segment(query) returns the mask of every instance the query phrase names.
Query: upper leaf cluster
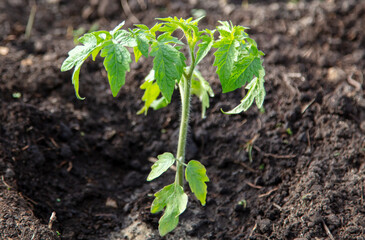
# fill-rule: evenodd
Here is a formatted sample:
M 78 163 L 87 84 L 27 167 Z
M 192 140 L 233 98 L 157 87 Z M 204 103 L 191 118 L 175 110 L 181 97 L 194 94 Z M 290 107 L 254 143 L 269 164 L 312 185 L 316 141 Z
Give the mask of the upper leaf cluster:
M 149 108 L 157 109 L 166 106 L 171 100 L 174 90 L 185 78 L 189 77 L 189 69 L 194 69 L 191 73 L 193 78 L 192 87 L 192 93 L 200 98 L 202 105 L 202 116 L 205 117 L 205 111 L 209 106 L 209 97 L 214 95 L 208 83 L 195 68 L 212 49 L 216 47 L 214 64 L 221 83 L 223 92 L 229 92 L 248 84 L 248 93 L 243 99 L 240 105 L 226 113 L 231 114 L 246 111 L 256 98 L 257 107 L 261 107 L 265 95 L 264 84 L 263 52 L 258 50 L 256 42 L 244 31 L 248 28 L 240 26 L 235 26 L 230 22 L 219 21 L 220 25 L 214 30 L 199 30 L 198 25 L 199 20 L 176 18 L 178 17 L 158 18 L 163 23 L 158 23 L 150 28 L 142 24 L 135 25 L 134 29 L 123 30 L 124 21 L 111 31 L 98 31 L 86 34 L 79 39 L 80 45 L 71 50 L 68 57 L 62 65 L 61 70 L 66 71 L 74 68 L 72 79 L 77 98 L 82 99 L 79 94 L 79 75 L 82 64 L 91 54 L 93 61 L 99 53 L 104 59 L 103 63 L 108 75 L 109 84 L 114 98 L 125 83 L 126 73 L 130 71 L 131 55 L 132 49 L 136 63 L 142 57 L 153 57 L 153 69 L 140 87 L 146 91 L 142 99 L 145 103 L 143 107 L 138 113 L 147 113 Z M 181 50 L 186 45 L 188 50 L 191 65 L 187 67 L 187 58 Z M 174 36 L 174 31 L 182 31 L 185 41 Z M 214 35 L 217 30 L 219 39 L 215 40 Z

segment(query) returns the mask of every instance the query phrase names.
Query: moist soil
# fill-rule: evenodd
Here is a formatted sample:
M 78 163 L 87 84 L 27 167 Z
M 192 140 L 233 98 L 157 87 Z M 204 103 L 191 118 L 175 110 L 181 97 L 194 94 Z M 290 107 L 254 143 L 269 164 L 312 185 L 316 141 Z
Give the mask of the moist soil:
M 180 104 L 177 90 L 170 105 L 158 111 L 149 111 L 147 116 L 135 114 L 143 105 L 140 99 L 143 93 L 139 87 L 152 65 L 149 59 L 132 64 L 124 86 L 116 99 L 111 96 L 101 58 L 87 62 L 82 70 L 80 81 L 80 94 L 87 99 L 81 102 L 75 98 L 70 72 L 60 73 L 60 67 L 69 50 L 74 47 L 72 31 L 82 28 L 89 30 L 95 23 L 99 29 L 111 29 L 124 19 L 128 28 L 138 21 L 152 27 L 155 17 L 177 16 L 186 18 L 195 13 L 194 9 L 204 9 L 207 15 L 201 22 L 202 27 L 213 29 L 218 20 L 230 20 L 235 24 L 250 27 L 248 31 L 265 53 L 266 84 L 267 94 L 263 109 L 252 108 L 244 113 L 232 116 L 222 114 L 220 109 L 228 110 L 238 104 L 245 94 L 243 89 L 223 95 L 213 65 L 214 56 L 210 55 L 201 63 L 200 71 L 212 85 L 215 95 L 211 100 L 206 119 L 201 118 L 199 101 L 193 97 L 187 158 L 200 160 L 206 167 L 210 179 L 206 206 L 202 207 L 190 191 L 186 189 L 189 196 L 188 209 L 182 214 L 178 227 L 163 239 L 365 239 L 364 185 L 365 181 L 365 110 L 363 70 L 365 66 L 365 1 L 201 1 L 128 0 L 130 11 L 117 0 L 78 1 L 58 0 L 38 0 L 33 27 L 28 38 L 24 34 L 34 1 L 3 0 L 0 5 L 0 239 L 160 239 L 157 229 L 160 214 L 150 214 L 150 207 L 154 193 L 174 180 L 173 170 L 153 182 L 146 181 L 153 158 L 164 152 L 174 152 L 177 144 Z M 54 211 L 57 219 L 50 224 L 49 219 Z M 250 155 L 247 151 L 247 143 L 253 147 Z

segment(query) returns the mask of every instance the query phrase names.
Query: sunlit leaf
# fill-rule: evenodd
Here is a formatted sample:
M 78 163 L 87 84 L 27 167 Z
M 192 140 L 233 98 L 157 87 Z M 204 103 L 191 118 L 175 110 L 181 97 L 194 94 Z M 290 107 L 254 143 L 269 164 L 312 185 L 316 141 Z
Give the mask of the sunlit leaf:
M 186 168 L 185 175 L 185 177 L 189 184 L 190 188 L 194 194 L 196 196 L 203 206 L 206 204 L 207 186 L 205 182 L 209 182 L 209 178 L 206 174 L 206 170 L 205 168 L 199 161 L 191 160 L 188 164 Z
M 126 48 L 119 44 L 111 44 L 102 49 L 101 56 L 105 58 L 103 63 L 107 72 L 110 86 L 113 96 L 116 97 L 120 89 L 125 83 L 125 76 L 127 71 L 130 71 L 130 65 L 131 59 L 129 51 Z
M 173 165 L 175 161 L 175 157 L 170 153 L 163 153 L 165 154 L 158 155 L 158 161 L 157 161 L 152 165 L 151 169 L 152 169 L 150 173 L 147 178 L 148 181 L 152 181 L 154 179 L 158 177 L 166 171 Z
M 173 184 L 166 186 L 161 190 L 155 194 L 155 199 L 152 204 L 151 209 L 151 213 L 156 213 L 161 211 L 165 208 L 164 214 L 159 221 L 159 232 L 161 236 L 165 236 L 168 233 L 175 229 L 179 221 L 179 215 L 185 211 L 187 205 L 188 197 L 184 192 L 181 186 L 174 183 Z

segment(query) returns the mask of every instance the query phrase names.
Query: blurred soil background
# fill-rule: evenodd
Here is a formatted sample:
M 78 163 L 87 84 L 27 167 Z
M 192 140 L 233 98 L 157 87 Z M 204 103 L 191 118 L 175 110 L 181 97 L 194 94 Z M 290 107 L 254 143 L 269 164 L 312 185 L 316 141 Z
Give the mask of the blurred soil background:
M 201 119 L 199 99 L 193 98 L 187 158 L 200 160 L 206 166 L 209 177 L 207 204 L 203 208 L 189 191 L 188 210 L 181 216 L 179 226 L 163 239 L 359 239 L 365 239 L 364 195 L 365 173 L 365 101 L 364 97 L 365 37 L 365 0 L 286 1 L 264 0 L 231 1 L 101 0 L 1 0 L 0 8 L 0 239 L 53 239 L 117 240 L 122 239 L 160 239 L 157 230 L 159 216 L 149 212 L 154 193 L 174 179 L 173 171 L 150 183 L 145 180 L 152 164 L 148 159 L 176 148 L 179 122 L 179 98 L 177 90 L 169 107 L 156 111 L 150 110 L 147 116 L 135 115 L 142 106 L 141 96 L 143 92 L 139 87 L 152 65 L 149 59 L 132 64 L 125 85 L 117 98 L 112 98 L 101 58 L 87 61 L 81 72 L 80 93 L 87 100 L 81 101 L 76 99 L 71 81 L 71 72 L 61 73 L 60 66 L 81 33 L 97 29 L 109 30 L 125 19 L 127 28 L 138 22 L 152 27 L 156 17 L 176 16 L 185 18 L 207 15 L 201 22 L 201 28 L 215 28 L 218 20 L 230 20 L 234 24 L 249 27 L 248 33 L 265 53 L 266 85 L 267 93 L 263 112 L 255 107 L 240 115 L 228 116 L 221 113 L 220 109 L 228 110 L 238 104 L 245 94 L 244 89 L 221 95 L 219 80 L 212 65 L 214 58 L 211 54 L 201 63 L 200 70 L 205 78 L 211 83 L 216 96 L 211 100 L 206 119 Z M 57 219 L 49 226 L 51 216 L 54 211 Z M 246 147 L 252 146 L 252 162 Z

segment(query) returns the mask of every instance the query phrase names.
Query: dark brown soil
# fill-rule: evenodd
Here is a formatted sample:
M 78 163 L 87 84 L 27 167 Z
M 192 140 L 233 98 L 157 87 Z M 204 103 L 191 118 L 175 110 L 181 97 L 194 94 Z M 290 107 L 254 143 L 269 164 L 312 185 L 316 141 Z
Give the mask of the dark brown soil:
M 220 108 L 227 110 L 238 104 L 243 95 L 243 90 L 222 95 L 211 55 L 199 67 L 203 74 L 211 83 L 216 95 L 205 119 L 200 119 L 200 105 L 197 99 L 193 99 L 188 151 L 188 158 L 201 160 L 207 168 L 209 177 L 207 205 L 202 208 L 190 192 L 188 209 L 181 217 L 178 228 L 164 239 L 365 239 L 364 187 L 365 183 L 365 101 L 364 97 L 365 37 L 365 1 L 273 1 L 226 1 L 174 1 L 154 0 L 148 1 L 145 10 L 141 1 L 129 0 L 129 5 L 136 18 L 151 27 L 154 17 L 176 16 L 189 18 L 192 9 L 205 9 L 208 15 L 202 22 L 203 27 L 214 28 L 217 20 L 230 20 L 234 23 L 250 27 L 249 32 L 266 54 L 265 60 L 267 96 L 262 113 L 255 106 L 247 112 L 236 116 L 222 115 Z M 131 72 L 127 76 L 127 83 L 117 98 L 112 98 L 100 58 L 95 62 L 90 61 L 83 67 L 81 77 L 81 95 L 86 97 L 85 101 L 76 100 L 71 82 L 71 73 L 61 73 L 59 69 L 69 50 L 73 48 L 72 29 L 89 28 L 96 22 L 100 29 L 111 29 L 125 18 L 129 28 L 135 22 L 130 15 L 126 16 L 118 0 L 101 0 L 97 1 L 39 0 L 30 39 L 26 39 L 24 35 L 32 3 L 24 0 L 3 0 L 0 4 L 0 239 L 160 239 L 157 230 L 159 215 L 150 214 L 149 209 L 154 193 L 174 179 L 172 172 L 150 183 L 145 180 L 151 165 L 148 159 L 164 152 L 175 151 L 180 109 L 177 92 L 172 104 L 164 109 L 141 116 L 135 114 L 142 105 L 139 86 L 151 66 L 151 62 L 133 63 Z M 245 144 L 254 138 L 251 163 L 245 148 Z M 53 211 L 57 218 L 50 230 L 47 225 Z

